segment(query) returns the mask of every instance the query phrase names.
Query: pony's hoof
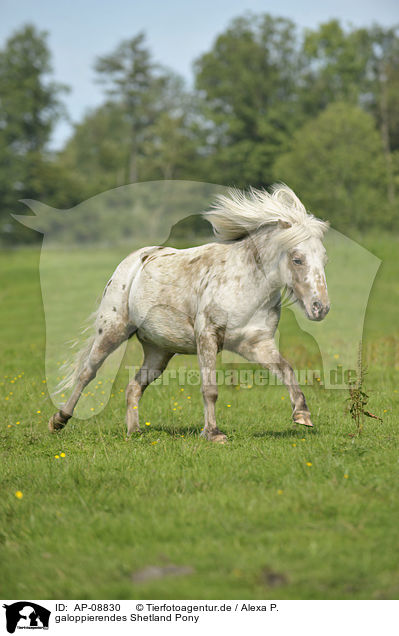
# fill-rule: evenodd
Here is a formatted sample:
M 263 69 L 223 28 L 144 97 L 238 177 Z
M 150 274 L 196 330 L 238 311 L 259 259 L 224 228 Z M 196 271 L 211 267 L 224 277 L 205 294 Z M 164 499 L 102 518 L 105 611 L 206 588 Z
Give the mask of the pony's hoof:
M 219 434 L 211 438 L 211 441 L 215 443 L 223 444 L 227 444 L 227 440 L 228 442 L 226 435 L 222 434 Z
M 227 443 L 227 438 L 225 434 L 218 430 L 214 431 L 207 431 L 203 430 L 200 435 L 200 436 L 205 438 L 208 441 L 224 444 Z
M 228 440 L 227 439 L 226 435 L 220 432 L 210 436 L 206 438 L 213 443 L 226 444 Z
M 60 412 L 56 412 L 50 419 L 48 425 L 49 431 L 53 433 L 54 432 L 60 430 L 64 428 L 68 420 L 63 417 Z
M 294 415 L 294 423 L 303 425 L 309 427 L 313 427 L 313 424 L 310 417 L 310 414 L 305 412 L 299 412 Z

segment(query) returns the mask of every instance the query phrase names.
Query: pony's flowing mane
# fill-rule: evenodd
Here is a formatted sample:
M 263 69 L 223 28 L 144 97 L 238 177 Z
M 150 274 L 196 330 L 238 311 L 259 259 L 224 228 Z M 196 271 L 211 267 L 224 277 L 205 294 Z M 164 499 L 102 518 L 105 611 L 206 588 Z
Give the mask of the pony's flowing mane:
M 276 239 L 287 248 L 291 248 L 302 241 L 313 237 L 321 239 L 329 224 L 309 214 L 299 199 L 291 189 L 284 184 L 274 184 L 270 193 L 265 190 L 250 189 L 247 193 L 237 189 L 229 190 L 228 196 L 218 195 L 210 210 L 202 215 L 212 224 L 215 235 L 222 240 L 237 240 L 263 227 L 276 225 L 279 229 L 276 233 Z

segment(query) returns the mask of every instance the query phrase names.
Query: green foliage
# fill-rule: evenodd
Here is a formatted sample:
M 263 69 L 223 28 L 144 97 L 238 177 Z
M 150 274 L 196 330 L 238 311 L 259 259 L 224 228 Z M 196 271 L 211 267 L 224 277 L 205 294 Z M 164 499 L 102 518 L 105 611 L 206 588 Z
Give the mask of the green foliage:
M 110 101 L 107 107 L 114 117 L 110 122 L 111 126 L 118 121 L 123 124 L 117 134 L 120 155 L 125 156 L 121 163 L 124 168 L 123 183 L 160 178 L 178 178 L 179 168 L 195 156 L 196 149 L 189 133 L 189 121 L 192 110 L 192 102 L 185 93 L 181 78 L 153 62 L 150 51 L 146 48 L 144 34 L 140 33 L 136 38 L 122 42 L 112 54 L 98 58 L 95 67 L 100 80 L 104 85 Z
M 36 198 L 45 197 L 56 205 L 70 199 L 71 190 L 65 187 L 65 180 L 60 170 L 54 167 L 46 153 L 46 148 L 56 121 L 65 113 L 59 97 L 66 87 L 47 79 L 51 71 L 50 54 L 46 43 L 47 33 L 38 31 L 33 25 L 27 25 L 11 36 L 0 54 L 0 231 L 7 240 L 13 241 L 19 238 L 28 239 L 28 233 L 10 218 L 9 213 L 18 211 L 17 200 L 23 198 Z
M 119 104 L 107 103 L 85 116 L 82 122 L 75 125 L 74 133 L 57 159 L 57 164 L 66 168 L 73 176 L 79 186 L 82 200 L 108 189 L 118 186 L 125 183 L 127 158 L 126 142 L 129 132 L 128 124 L 123 115 L 123 109 Z
M 50 54 L 46 44 L 47 33 L 37 31 L 33 25 L 27 25 L 8 39 L 5 48 L 0 54 L 1 119 L 0 124 L 6 143 L 12 146 L 18 154 L 22 155 L 43 149 L 48 141 L 55 121 L 59 117 L 61 110 L 61 105 L 58 98 L 59 93 L 65 88 L 60 85 L 49 81 L 45 78 L 51 71 Z
M 303 77 L 303 89 L 301 93 L 301 98 L 308 114 L 316 115 L 330 104 L 336 101 L 343 101 L 355 104 L 359 103 L 359 99 L 368 90 L 369 84 L 368 69 L 372 51 L 372 44 L 367 29 L 354 29 L 346 32 L 337 20 L 331 20 L 313 31 L 307 29 L 303 45 L 304 72 Z
M 363 364 L 362 347 L 360 344 L 359 349 L 358 366 L 356 378 L 348 382 L 348 388 L 349 396 L 347 400 L 349 401 L 348 410 L 351 417 L 355 425 L 357 435 L 361 435 L 363 430 L 363 421 L 365 416 L 381 421 L 383 420 L 366 409 L 369 399 L 369 395 L 365 392 L 364 385 L 364 380 L 367 372 Z
M 264 16 L 235 19 L 226 31 L 218 37 L 211 51 L 203 55 L 195 64 L 196 84 L 204 103 L 204 115 L 213 121 L 212 140 L 214 156 L 212 164 L 220 182 L 241 185 L 258 185 L 271 182 L 271 164 L 294 128 L 298 118 L 295 102 L 300 61 L 298 53 L 298 44 L 295 25 L 289 20 Z
M 282 180 L 298 191 L 306 205 L 316 214 L 328 219 L 337 229 L 344 230 L 354 226 L 363 230 L 378 226 L 392 227 L 393 219 L 386 198 L 386 176 L 381 138 L 376 130 L 373 118 L 356 106 L 340 103 L 335 103 L 326 108 L 318 117 L 310 121 L 295 133 L 290 150 L 278 159 L 274 167 L 274 176 L 276 180 Z
M 26 211 L 17 201 L 24 198 L 45 199 L 48 203 L 62 207 L 70 204 L 74 199 L 74 186 L 62 167 L 55 164 L 46 149 L 56 121 L 65 114 L 60 98 L 66 87 L 50 80 L 51 69 L 50 54 L 46 42 L 47 34 L 37 30 L 33 25 L 27 25 L 10 37 L 0 55 L 0 234 L 5 242 L 14 242 L 18 240 L 37 240 L 37 236 L 27 232 L 22 226 L 12 220 L 9 213 Z
M 285 180 L 315 211 L 343 230 L 373 227 L 398 229 L 399 155 L 399 30 L 375 25 L 367 28 L 343 27 L 336 19 L 301 33 L 291 20 L 263 14 L 237 17 L 194 64 L 195 88 L 189 91 L 181 78 L 155 61 L 142 33 L 121 42 L 111 53 L 98 57 L 94 66 L 98 82 L 104 86 L 104 103 L 84 116 L 59 154 L 48 153 L 48 142 L 57 119 L 63 114 L 60 96 L 64 88 L 50 80 L 51 62 L 45 34 L 28 25 L 15 33 L 0 52 L 0 232 L 3 242 L 33 240 L 35 236 L 13 222 L 8 213 L 21 211 L 17 202 L 21 198 L 40 199 L 57 208 L 69 207 L 104 190 L 136 181 L 171 179 L 198 180 L 242 187 L 266 187 L 276 180 Z

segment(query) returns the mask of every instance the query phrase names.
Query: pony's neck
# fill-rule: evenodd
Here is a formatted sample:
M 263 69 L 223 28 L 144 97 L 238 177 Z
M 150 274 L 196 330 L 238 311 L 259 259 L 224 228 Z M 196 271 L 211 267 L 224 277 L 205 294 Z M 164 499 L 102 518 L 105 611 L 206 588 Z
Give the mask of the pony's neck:
M 274 232 L 274 228 L 263 228 L 251 233 L 246 237 L 240 241 L 240 247 L 246 254 L 246 260 L 250 270 L 249 275 L 259 281 L 260 287 L 265 288 L 270 292 L 279 290 L 284 284 L 281 278 L 279 263 L 282 253 L 281 247 L 275 239 Z

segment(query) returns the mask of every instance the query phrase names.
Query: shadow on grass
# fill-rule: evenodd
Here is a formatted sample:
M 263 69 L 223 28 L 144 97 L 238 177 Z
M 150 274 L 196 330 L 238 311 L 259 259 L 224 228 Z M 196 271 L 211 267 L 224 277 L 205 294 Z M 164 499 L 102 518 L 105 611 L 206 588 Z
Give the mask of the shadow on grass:
M 290 429 L 282 431 L 265 431 L 253 433 L 252 436 L 256 438 L 268 437 L 277 438 L 303 438 L 303 436 L 307 434 L 316 435 L 318 434 L 316 430 L 312 428 L 307 429 L 303 428 L 304 429 Z
M 188 435 L 199 436 L 202 430 L 202 426 L 184 426 L 186 425 L 178 426 L 168 427 L 160 425 L 151 425 L 150 429 L 154 432 L 156 431 L 161 433 L 165 433 L 172 437 L 178 436 L 183 434 Z M 145 430 L 141 427 L 143 433 L 149 432 L 149 429 Z
M 245 436 L 247 439 L 252 438 L 264 438 L 266 437 L 279 439 L 280 438 L 293 438 L 302 439 L 306 434 L 314 435 L 318 434 L 317 430 L 310 428 L 306 429 L 304 428 L 289 429 L 281 431 L 267 430 L 259 432 L 247 432 Z M 183 435 L 197 437 L 203 439 L 201 435 L 202 425 L 194 426 L 164 427 L 160 425 L 151 425 L 151 431 L 156 432 L 164 433 L 171 437 L 177 437 Z M 228 438 L 235 436 L 241 437 L 243 432 L 242 429 L 234 429 L 229 431 L 223 430 L 226 434 Z M 145 429 L 142 434 L 147 432 Z

